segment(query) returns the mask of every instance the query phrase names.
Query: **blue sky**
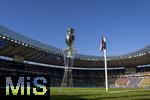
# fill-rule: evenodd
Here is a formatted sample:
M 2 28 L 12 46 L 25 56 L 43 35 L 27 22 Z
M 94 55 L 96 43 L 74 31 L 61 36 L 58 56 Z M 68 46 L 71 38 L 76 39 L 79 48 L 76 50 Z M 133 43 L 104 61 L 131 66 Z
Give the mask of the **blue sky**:
M 75 38 L 74 47 L 77 48 L 78 52 L 83 54 L 92 55 L 96 55 L 98 56 L 103 54 L 99 50 L 100 41 L 102 36 L 106 36 L 107 44 L 107 55 L 119 55 L 128 53 L 139 49 L 144 47 L 150 43 L 150 0 L 0 0 L 0 24 L 9 28 L 21 34 L 29 37 L 44 43 L 54 46 L 58 48 L 66 48 L 65 40 L 67 28 L 71 27 L 75 29 Z

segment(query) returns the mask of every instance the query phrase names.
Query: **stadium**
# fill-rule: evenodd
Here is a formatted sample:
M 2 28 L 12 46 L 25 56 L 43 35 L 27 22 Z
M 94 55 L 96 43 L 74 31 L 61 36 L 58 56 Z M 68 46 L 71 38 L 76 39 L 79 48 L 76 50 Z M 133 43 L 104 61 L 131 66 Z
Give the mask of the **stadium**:
M 62 81 L 64 73 L 64 69 L 63 50 L 40 42 L 32 39 L 28 37 L 22 35 L 14 31 L 3 26 L 0 26 L 0 74 L 3 75 L 50 75 L 50 84 L 52 92 L 51 93 L 53 98 L 59 99 L 64 97 L 68 95 L 70 90 L 66 90 L 67 94 L 63 94 L 63 89 L 69 89 L 67 88 L 61 88 L 62 93 L 61 96 L 57 95 L 57 91 L 58 91 Z M 150 89 L 150 45 L 147 45 L 137 51 L 122 55 L 118 56 L 108 56 L 107 58 L 108 70 L 108 87 L 113 90 L 118 89 L 121 91 L 123 90 L 128 91 L 129 89 L 133 90 L 140 89 Z M 80 54 L 77 53 L 75 56 L 73 66 L 72 68 L 73 86 L 71 89 L 75 89 L 74 93 L 78 89 L 84 93 L 86 94 L 90 89 L 94 89 L 94 91 L 104 91 L 105 85 L 104 60 L 103 56 L 95 56 Z M 146 96 L 146 99 L 148 100 L 149 96 Z M 84 98 L 79 98 L 84 100 L 88 98 Z M 74 99 L 73 96 L 68 97 Z M 108 99 L 106 97 L 100 99 Z M 90 94 L 95 95 L 93 93 L 89 92 Z M 115 100 L 118 98 L 112 97 Z M 107 97 L 107 94 L 103 94 Z M 112 99 L 108 95 L 109 99 Z M 140 98 L 135 100 L 141 100 Z M 85 88 L 84 92 L 83 91 L 84 87 Z M 130 96 L 126 96 L 126 98 Z M 146 92 L 149 93 L 150 91 Z M 74 95 L 76 94 L 71 94 Z M 97 99 L 92 99 L 95 100 Z

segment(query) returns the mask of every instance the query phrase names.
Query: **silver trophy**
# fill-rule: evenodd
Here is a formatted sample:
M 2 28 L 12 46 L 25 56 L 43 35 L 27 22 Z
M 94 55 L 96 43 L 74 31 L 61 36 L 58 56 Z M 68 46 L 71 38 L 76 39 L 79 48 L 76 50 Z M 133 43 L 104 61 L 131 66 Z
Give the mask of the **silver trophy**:
M 75 52 L 76 54 L 75 49 L 73 46 L 73 42 L 74 44 L 75 37 L 73 33 L 74 33 L 74 29 L 70 28 L 68 28 L 67 32 L 66 41 L 67 47 L 63 50 L 64 64 L 64 68 L 65 66 L 64 70 L 63 81 L 62 79 L 61 87 L 73 87 L 73 83 L 72 70 L 74 60 Z

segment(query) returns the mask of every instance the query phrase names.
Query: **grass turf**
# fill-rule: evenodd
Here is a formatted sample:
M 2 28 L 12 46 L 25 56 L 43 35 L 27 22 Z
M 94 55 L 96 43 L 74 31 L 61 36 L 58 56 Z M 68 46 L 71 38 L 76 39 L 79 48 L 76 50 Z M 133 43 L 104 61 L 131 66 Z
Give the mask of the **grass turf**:
M 51 87 L 50 90 L 51 100 L 150 100 L 150 89 L 137 89 L 121 88 L 113 88 L 109 89 L 109 92 L 107 93 L 105 92 L 105 88 L 57 88 Z

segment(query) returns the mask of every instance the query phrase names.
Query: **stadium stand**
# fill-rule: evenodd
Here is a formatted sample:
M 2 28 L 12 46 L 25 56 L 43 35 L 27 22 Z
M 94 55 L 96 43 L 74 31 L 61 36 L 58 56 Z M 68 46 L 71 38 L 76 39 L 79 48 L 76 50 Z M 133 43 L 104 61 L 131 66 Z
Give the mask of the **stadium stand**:
M 32 39 L 28 37 L 22 35 L 7 28 L 3 26 L 0 26 L 0 74 L 3 75 L 49 75 L 50 77 L 50 84 L 51 86 L 56 87 L 60 86 L 63 77 L 64 69 L 63 53 L 62 52 L 63 50 L 40 42 Z M 134 52 L 118 56 L 109 56 L 107 57 L 108 69 L 108 75 L 109 87 L 114 87 L 114 89 L 117 83 L 117 87 L 128 87 L 133 88 L 139 86 L 150 86 L 148 85 L 147 85 L 149 80 L 145 78 L 143 80 L 142 77 L 145 77 L 149 74 L 143 74 L 145 73 L 149 71 L 150 71 L 150 45 L 145 46 L 145 47 Z M 104 64 L 103 57 L 101 56 L 94 56 L 90 55 L 76 54 L 75 57 L 74 61 L 74 65 L 72 69 L 73 79 L 73 86 L 76 87 L 104 87 L 105 85 L 104 68 Z M 126 68 L 130 69 L 131 65 L 133 69 L 134 68 L 136 72 L 134 76 L 138 75 L 140 72 L 140 76 L 135 77 L 127 75 L 126 74 Z M 129 76 L 125 78 L 121 78 L 121 76 Z
M 127 87 L 130 88 L 138 88 L 138 84 L 141 82 L 142 78 L 140 77 L 131 77 L 130 79 L 129 77 L 129 82 Z
M 119 78 L 117 79 L 115 85 L 116 83 L 116 87 L 121 88 L 126 88 L 128 84 L 129 80 L 128 78 Z
M 150 72 L 145 72 L 141 74 L 142 79 L 138 85 L 138 87 L 139 87 L 142 88 L 140 87 L 145 88 L 149 88 L 150 86 Z

